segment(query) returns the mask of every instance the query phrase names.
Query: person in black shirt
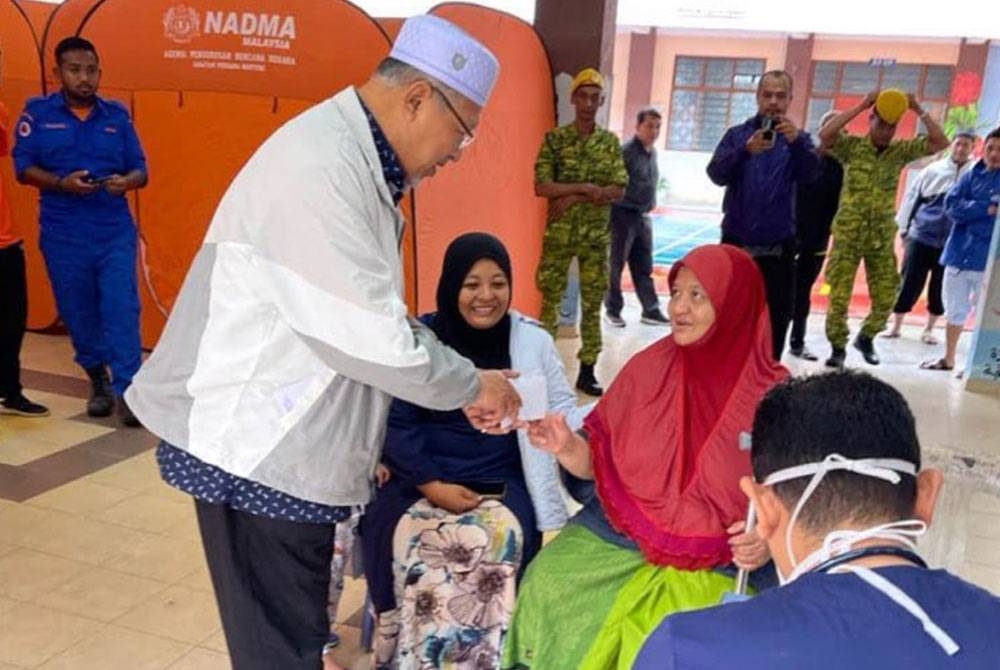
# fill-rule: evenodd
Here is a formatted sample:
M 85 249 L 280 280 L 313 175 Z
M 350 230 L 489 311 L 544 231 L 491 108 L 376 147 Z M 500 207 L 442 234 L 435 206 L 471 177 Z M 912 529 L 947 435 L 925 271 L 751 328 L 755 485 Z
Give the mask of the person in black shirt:
M 796 357 L 811 361 L 819 359 L 804 344 L 806 324 L 810 309 L 811 288 L 824 264 L 829 243 L 831 226 L 838 209 L 843 179 L 843 168 L 837 160 L 828 155 L 821 155 L 821 169 L 818 177 L 812 182 L 797 184 L 796 201 L 796 233 L 797 253 L 795 269 L 795 295 L 793 307 L 793 320 L 789 343 L 789 352 Z M 822 117 L 820 127 L 824 126 L 837 113 L 831 110 Z
M 607 322 L 616 328 L 627 325 L 621 315 L 624 303 L 620 285 L 623 268 L 627 262 L 642 309 L 641 322 L 648 325 L 666 325 L 670 321 L 662 314 L 652 278 L 653 265 L 652 226 L 649 213 L 656 205 L 656 193 L 659 176 L 655 143 L 660 131 L 662 116 L 655 108 L 645 108 L 638 112 L 635 136 L 623 146 L 622 152 L 629 178 L 628 185 L 623 198 L 612 205 L 609 286 L 605 302 Z

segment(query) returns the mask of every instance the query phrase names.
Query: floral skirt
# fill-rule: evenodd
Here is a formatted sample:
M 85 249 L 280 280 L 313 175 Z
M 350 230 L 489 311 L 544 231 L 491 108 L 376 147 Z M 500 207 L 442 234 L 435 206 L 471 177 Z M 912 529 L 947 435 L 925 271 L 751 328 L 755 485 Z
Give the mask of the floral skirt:
M 409 508 L 397 525 L 393 540 L 393 568 L 397 608 L 380 614 L 375 637 L 375 669 L 406 670 L 432 668 L 446 670 L 486 670 L 499 667 L 499 654 L 510 620 L 515 600 L 516 578 L 523 551 L 523 533 L 517 517 L 499 501 L 485 501 L 472 511 L 458 515 L 449 513 L 421 499 Z

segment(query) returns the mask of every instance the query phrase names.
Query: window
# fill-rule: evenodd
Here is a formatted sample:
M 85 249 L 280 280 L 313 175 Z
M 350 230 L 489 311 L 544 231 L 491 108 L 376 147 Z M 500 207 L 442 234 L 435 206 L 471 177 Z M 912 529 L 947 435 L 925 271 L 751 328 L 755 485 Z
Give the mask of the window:
M 887 67 L 873 66 L 867 63 L 816 61 L 814 65 L 811 91 L 808 108 L 807 130 L 814 133 L 818 130 L 819 121 L 825 112 L 834 108 L 836 98 L 842 96 L 863 96 L 873 90 L 896 88 L 909 92 L 914 92 L 924 108 L 939 122 L 944 120 L 954 69 L 950 66 L 907 64 L 899 64 Z M 917 133 L 927 132 L 920 122 Z
M 668 149 L 681 150 L 713 151 L 728 127 L 736 124 L 755 114 L 757 108 L 755 94 L 758 81 L 764 70 L 764 59 L 728 59 L 678 56 L 675 62 L 673 90 L 671 99 L 667 143 Z

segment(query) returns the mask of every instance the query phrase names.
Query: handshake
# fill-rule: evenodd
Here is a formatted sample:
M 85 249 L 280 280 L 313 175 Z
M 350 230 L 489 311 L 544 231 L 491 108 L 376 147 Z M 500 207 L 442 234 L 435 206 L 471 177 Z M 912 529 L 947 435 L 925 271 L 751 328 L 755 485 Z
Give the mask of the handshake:
M 544 417 L 547 409 L 547 390 L 545 377 L 537 374 L 525 375 L 509 370 L 479 370 L 480 388 L 479 393 L 473 403 L 463 409 L 472 426 L 485 433 L 501 435 L 525 427 L 529 421 L 534 421 Z

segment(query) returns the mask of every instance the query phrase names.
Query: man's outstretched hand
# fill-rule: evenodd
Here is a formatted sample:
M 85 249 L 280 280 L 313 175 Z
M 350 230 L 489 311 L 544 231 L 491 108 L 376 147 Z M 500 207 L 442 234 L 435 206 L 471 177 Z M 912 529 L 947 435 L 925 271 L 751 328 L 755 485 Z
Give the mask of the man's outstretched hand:
M 479 394 L 471 405 L 463 409 L 472 426 L 485 433 L 504 434 L 521 426 L 518 416 L 522 403 L 521 398 L 508 379 L 519 377 L 519 373 L 509 370 L 479 370 L 480 387 Z

